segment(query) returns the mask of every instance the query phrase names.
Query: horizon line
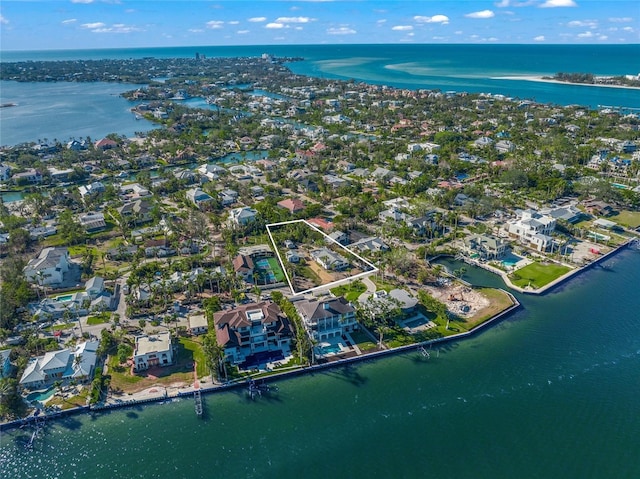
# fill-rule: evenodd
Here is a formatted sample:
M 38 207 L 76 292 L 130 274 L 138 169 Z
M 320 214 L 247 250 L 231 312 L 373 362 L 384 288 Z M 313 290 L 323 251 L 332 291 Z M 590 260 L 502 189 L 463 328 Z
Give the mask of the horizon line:
M 496 43 L 492 42 L 474 43 L 467 43 L 463 42 L 457 43 L 392 43 L 384 42 L 372 43 L 317 43 L 263 44 L 213 45 L 181 45 L 149 46 L 113 47 L 83 48 L 28 49 L 23 50 L 15 49 L 1 49 L 0 56 L 5 53 L 46 52 L 79 51 L 131 50 L 143 49 L 192 48 L 233 48 L 244 47 L 248 48 L 263 47 L 327 47 L 336 46 L 340 47 L 355 46 L 377 45 L 396 46 L 446 46 L 497 46 L 554 46 L 587 47 L 599 46 L 608 47 L 629 47 L 633 46 L 640 47 L 640 42 L 636 43 L 548 43 L 544 42 L 524 43 Z

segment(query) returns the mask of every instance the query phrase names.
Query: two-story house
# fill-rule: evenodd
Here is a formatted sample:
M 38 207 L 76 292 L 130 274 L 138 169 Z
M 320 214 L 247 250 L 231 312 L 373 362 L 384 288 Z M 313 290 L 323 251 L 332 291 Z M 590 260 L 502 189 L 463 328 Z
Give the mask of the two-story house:
M 302 318 L 309 335 L 313 340 L 320 341 L 343 336 L 345 333 L 354 331 L 357 327 L 356 314 L 354 307 L 343 297 L 337 297 L 319 301 L 318 299 L 303 300 L 295 303 L 295 306 Z

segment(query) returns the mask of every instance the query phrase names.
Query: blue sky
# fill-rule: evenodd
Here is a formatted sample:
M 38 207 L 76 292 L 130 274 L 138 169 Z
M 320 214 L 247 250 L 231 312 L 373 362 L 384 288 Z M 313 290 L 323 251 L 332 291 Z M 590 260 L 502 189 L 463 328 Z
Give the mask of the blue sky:
M 3 0 L 0 4 L 0 49 L 5 50 L 24 50 L 146 47 L 162 46 L 381 43 L 540 43 L 563 44 L 600 43 L 627 44 L 640 42 L 640 0 L 466 0 L 448 1 L 426 0 L 210 0 L 191 1 L 145 0 L 51 0 L 47 1 Z

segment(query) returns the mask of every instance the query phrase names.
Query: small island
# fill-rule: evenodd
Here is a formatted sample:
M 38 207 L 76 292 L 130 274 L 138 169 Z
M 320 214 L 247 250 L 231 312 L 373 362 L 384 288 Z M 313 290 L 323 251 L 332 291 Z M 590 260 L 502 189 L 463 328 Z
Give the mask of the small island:
M 602 76 L 597 76 L 591 73 L 566 73 L 560 72 L 550 77 L 546 76 L 542 77 L 543 80 L 551 80 L 568 83 L 577 84 L 582 84 L 602 86 L 610 86 L 627 87 L 640 88 L 640 74 L 634 75 Z

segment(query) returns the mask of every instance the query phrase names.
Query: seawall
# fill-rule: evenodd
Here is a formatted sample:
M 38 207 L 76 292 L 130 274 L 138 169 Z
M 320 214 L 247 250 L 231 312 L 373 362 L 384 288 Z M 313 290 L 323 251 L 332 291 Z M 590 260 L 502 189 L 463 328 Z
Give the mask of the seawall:
M 519 301 L 510 293 L 503 290 L 510 298 L 512 302 L 511 306 L 468 331 L 449 336 L 434 339 L 395 348 L 385 349 L 361 355 L 334 361 L 276 373 L 260 378 L 261 382 L 269 383 L 302 375 L 340 367 L 360 362 L 374 360 L 385 357 L 404 353 L 438 344 L 442 344 L 470 337 L 487 328 L 504 318 L 520 307 Z M 87 412 L 96 412 L 162 402 L 178 398 L 193 398 L 193 390 L 192 386 L 173 395 L 168 395 L 165 390 L 162 394 L 142 399 L 134 399 L 73 408 L 39 416 L 30 416 L 26 418 L 0 424 L 0 432 L 31 424 L 44 417 L 49 420 Z M 243 378 L 242 380 L 200 388 L 201 393 L 208 395 L 245 387 L 248 381 Z

